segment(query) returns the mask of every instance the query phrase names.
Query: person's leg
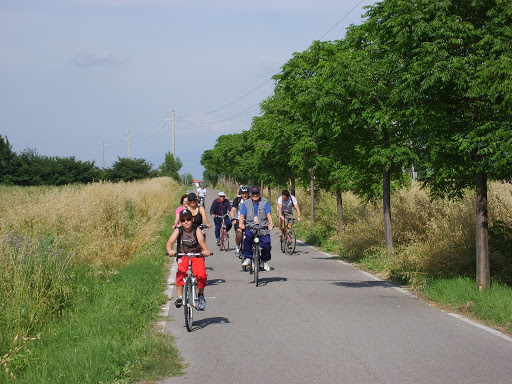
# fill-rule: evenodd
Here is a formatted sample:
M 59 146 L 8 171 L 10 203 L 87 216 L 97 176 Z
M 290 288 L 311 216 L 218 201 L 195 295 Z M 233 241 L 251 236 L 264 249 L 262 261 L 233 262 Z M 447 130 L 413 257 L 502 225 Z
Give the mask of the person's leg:
M 215 236 L 218 243 L 220 240 L 220 235 L 221 219 L 217 217 L 214 218 L 215 228 Z
M 245 236 L 244 243 L 243 251 L 242 253 L 244 258 L 247 258 L 252 259 L 253 256 L 252 251 L 252 243 L 254 236 L 254 235 L 251 231 L 246 229 L 245 232 L 246 238 Z
M 261 249 L 261 257 L 262 261 L 267 262 L 271 259 L 271 242 L 270 235 L 266 235 L 261 237 L 260 238 L 260 244 L 259 242 Z

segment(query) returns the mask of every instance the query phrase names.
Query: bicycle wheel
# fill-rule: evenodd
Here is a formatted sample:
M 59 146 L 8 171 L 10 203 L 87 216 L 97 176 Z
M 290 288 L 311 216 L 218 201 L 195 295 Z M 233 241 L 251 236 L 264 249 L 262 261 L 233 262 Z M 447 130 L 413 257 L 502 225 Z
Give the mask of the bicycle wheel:
M 294 251 L 296 246 L 296 235 L 293 229 L 289 228 L 287 232 L 285 246 L 286 253 L 289 255 L 293 254 Z
M 286 248 L 285 235 L 281 235 L 283 236 L 280 236 L 280 246 L 282 253 L 285 253 Z
M 225 241 L 226 231 L 224 226 L 222 226 L 220 232 L 220 250 L 225 250 Z
M 183 295 L 183 301 L 185 320 L 186 330 L 190 332 L 192 328 L 193 318 L 193 288 L 191 278 L 187 278 L 185 283 Z
M 260 249 L 258 245 L 255 248 L 253 259 L 254 282 L 257 288 L 259 281 L 260 259 Z
M 226 229 L 225 232 L 225 251 L 228 252 L 229 250 L 229 234 Z

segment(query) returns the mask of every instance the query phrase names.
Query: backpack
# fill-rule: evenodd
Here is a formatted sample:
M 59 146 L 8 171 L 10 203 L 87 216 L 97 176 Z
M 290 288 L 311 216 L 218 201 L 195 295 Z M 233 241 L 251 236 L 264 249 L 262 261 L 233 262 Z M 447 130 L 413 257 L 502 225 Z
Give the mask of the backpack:
M 180 252 L 180 245 L 181 247 L 181 252 L 184 252 L 183 247 L 183 243 L 182 241 L 184 229 L 181 225 L 179 228 L 178 226 L 179 233 L 177 241 L 177 251 Z M 193 229 L 192 232 L 197 244 L 199 244 L 198 240 L 197 239 L 197 232 L 196 232 L 198 227 L 194 224 L 192 226 Z

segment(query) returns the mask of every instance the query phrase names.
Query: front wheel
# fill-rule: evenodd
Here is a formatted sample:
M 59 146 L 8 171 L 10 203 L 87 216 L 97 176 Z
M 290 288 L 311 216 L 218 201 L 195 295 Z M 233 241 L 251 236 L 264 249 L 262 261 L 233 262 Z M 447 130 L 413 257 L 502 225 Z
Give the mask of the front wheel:
M 285 245 L 285 250 L 288 255 L 292 255 L 294 251 L 296 246 L 296 235 L 293 229 L 292 230 L 291 228 L 287 230 Z
M 257 288 L 259 281 L 260 259 L 260 250 L 259 246 L 256 246 L 255 249 L 253 259 L 253 263 L 254 281 L 255 285 Z
M 185 321 L 186 329 L 190 332 L 192 328 L 193 318 L 193 287 L 191 279 L 187 277 L 185 284 L 183 297 L 183 301 Z

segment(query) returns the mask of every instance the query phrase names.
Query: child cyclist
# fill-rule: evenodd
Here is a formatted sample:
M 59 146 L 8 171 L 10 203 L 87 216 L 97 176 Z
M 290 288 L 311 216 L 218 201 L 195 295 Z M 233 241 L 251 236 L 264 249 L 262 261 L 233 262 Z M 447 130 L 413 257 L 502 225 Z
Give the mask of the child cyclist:
M 178 253 L 201 253 L 205 256 L 209 256 L 210 252 L 207 247 L 201 229 L 193 225 L 192 213 L 188 209 L 184 209 L 180 213 L 179 217 L 181 226 L 175 229 L 167 242 L 166 248 L 169 256 L 174 256 Z M 192 268 L 194 275 L 197 279 L 199 292 L 199 310 L 204 310 L 205 306 L 204 289 L 206 285 L 207 277 L 204 259 L 203 257 L 192 257 Z M 182 297 L 184 288 L 184 281 L 188 268 L 188 256 L 182 256 L 177 259 L 178 266 L 176 276 L 176 287 L 177 297 L 174 304 L 179 309 L 182 305 L 183 301 Z M 173 251 L 173 244 L 178 240 L 177 251 Z

